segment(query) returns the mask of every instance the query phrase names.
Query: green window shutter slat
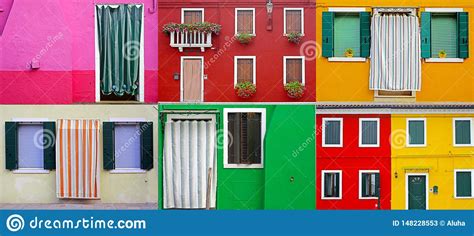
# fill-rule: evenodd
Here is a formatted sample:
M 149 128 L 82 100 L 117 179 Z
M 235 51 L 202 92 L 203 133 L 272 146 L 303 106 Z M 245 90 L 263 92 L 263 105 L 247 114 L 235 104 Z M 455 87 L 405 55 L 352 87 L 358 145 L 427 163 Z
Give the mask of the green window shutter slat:
M 367 57 L 367 59 L 370 55 L 370 49 L 371 43 L 370 45 L 371 36 L 371 32 L 370 28 L 371 26 L 370 13 L 368 12 L 361 12 L 359 13 L 360 25 L 360 57 Z
M 431 56 L 431 13 L 429 12 L 422 12 L 421 15 L 421 57 L 424 58 L 430 58 Z
M 44 155 L 44 169 L 50 170 L 54 170 L 56 167 L 56 162 L 55 141 L 56 129 L 55 122 L 43 122 L 43 141 L 44 147 L 43 151 Z
M 471 184 L 471 174 L 473 173 L 466 171 L 465 171 L 456 172 L 456 196 L 459 197 L 471 197 L 472 193 Z
M 18 135 L 17 131 L 18 127 L 18 123 L 16 122 L 5 122 L 5 143 L 6 165 L 6 169 L 11 170 L 19 169 L 18 168 Z
M 259 113 L 249 113 L 248 119 L 247 134 L 247 142 L 248 154 L 249 158 L 248 159 L 251 164 L 260 164 L 261 162 L 261 114 Z
M 468 44 L 469 40 L 468 31 L 469 33 L 468 20 L 468 13 L 466 12 L 460 12 L 458 13 L 457 14 L 458 38 L 457 43 L 458 41 L 458 57 L 461 58 L 468 58 L 469 56 L 469 48 Z
M 425 143 L 424 136 L 424 121 L 409 121 L 409 143 L 412 144 L 423 144 Z
M 446 58 L 457 58 L 457 39 L 458 35 L 457 31 L 456 14 L 443 14 L 433 13 L 431 16 L 431 58 L 439 58 L 440 51 L 446 51 Z
M 154 161 L 153 154 L 153 123 L 151 122 L 140 122 L 141 138 L 141 169 L 148 170 L 149 170 L 153 168 L 153 159 Z
M 456 121 L 455 122 L 455 144 L 471 144 L 471 129 L 470 125 L 471 125 L 470 121 L 466 120 L 458 120 Z
M 115 169 L 115 158 L 114 153 L 115 149 L 114 144 L 114 122 L 103 122 L 103 169 L 106 170 L 111 170 Z
M 379 173 L 375 173 L 375 192 L 377 197 L 381 196 L 379 195 L 380 193 L 380 175 Z
M 334 39 L 333 34 L 334 36 L 334 13 L 332 12 L 323 12 L 322 15 L 322 56 L 325 57 L 333 57 L 334 53 L 333 47 L 334 47 L 333 41 Z
M 362 183 L 361 182 L 362 189 L 362 197 L 367 197 L 367 182 L 368 174 L 364 173 L 362 175 L 362 181 L 361 179 Z

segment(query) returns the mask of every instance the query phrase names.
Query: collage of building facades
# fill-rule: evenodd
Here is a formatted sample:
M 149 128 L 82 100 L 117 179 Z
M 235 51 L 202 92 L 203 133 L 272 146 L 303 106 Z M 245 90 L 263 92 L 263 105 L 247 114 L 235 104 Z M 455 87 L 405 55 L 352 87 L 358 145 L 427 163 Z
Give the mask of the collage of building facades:
M 102 0 L 47 1 L 28 0 L 0 0 L 0 209 L 126 209 L 337 210 L 474 209 L 474 2 L 470 0 L 359 1 L 355 0 Z

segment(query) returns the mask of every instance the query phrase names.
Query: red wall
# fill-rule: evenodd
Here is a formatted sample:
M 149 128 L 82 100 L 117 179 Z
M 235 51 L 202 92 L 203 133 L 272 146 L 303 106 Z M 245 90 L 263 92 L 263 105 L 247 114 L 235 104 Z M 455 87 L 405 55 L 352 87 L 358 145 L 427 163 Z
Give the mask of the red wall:
M 172 22 L 180 23 L 181 8 L 205 8 L 205 21 L 221 24 L 223 28 L 219 36 L 213 35 L 213 48 L 207 48 L 204 54 L 197 49 L 185 49 L 181 54 L 177 49 L 169 46 L 169 35 L 158 31 L 159 51 L 159 84 L 158 101 L 180 101 L 180 80 L 173 80 L 173 74 L 180 71 L 180 56 L 204 56 L 205 67 L 204 72 L 209 77 L 204 82 L 204 102 L 289 102 L 293 101 L 308 102 L 315 102 L 315 63 L 316 51 L 314 22 L 315 16 L 314 1 L 274 1 L 273 18 L 273 31 L 266 31 L 267 15 L 264 0 L 228 1 L 223 5 L 218 1 L 191 1 L 179 1 L 161 0 L 159 6 L 159 26 L 161 31 L 163 25 Z M 306 54 L 306 76 L 305 81 L 306 89 L 304 97 L 298 100 L 289 98 L 283 88 L 283 56 L 297 56 Z M 256 75 L 257 93 L 251 99 L 242 99 L 235 95 L 234 88 L 234 56 L 256 56 Z M 231 41 L 235 31 L 234 26 L 234 8 L 255 8 L 256 22 L 256 36 L 249 45 L 242 45 L 237 41 Z M 283 7 L 304 7 L 305 35 L 301 43 L 297 45 L 289 42 L 283 35 Z M 217 58 L 212 64 L 210 58 Z
M 381 209 L 390 209 L 391 179 L 390 140 L 391 124 L 390 115 L 343 114 L 345 115 L 317 115 L 316 119 L 317 125 L 316 145 L 317 147 L 317 174 L 316 205 L 317 209 L 377 209 L 377 200 L 359 200 L 359 170 L 380 170 L 381 204 Z M 342 199 L 338 200 L 321 200 L 321 170 L 342 170 Z M 343 147 L 322 147 L 322 118 L 330 117 L 343 118 Z M 380 147 L 358 147 L 359 141 L 359 118 L 380 118 Z

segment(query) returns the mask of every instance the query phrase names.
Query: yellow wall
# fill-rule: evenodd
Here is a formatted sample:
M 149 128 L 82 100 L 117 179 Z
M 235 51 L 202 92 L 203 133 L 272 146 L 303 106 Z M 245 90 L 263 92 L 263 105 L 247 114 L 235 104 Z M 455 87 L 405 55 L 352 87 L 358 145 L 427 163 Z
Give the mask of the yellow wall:
M 428 209 L 474 209 L 474 198 L 466 199 L 454 199 L 454 169 L 474 169 L 474 147 L 453 147 L 453 118 L 460 117 L 470 117 L 474 118 L 473 114 L 468 115 L 464 114 L 428 114 L 424 115 L 402 114 L 394 114 L 391 119 L 392 123 L 392 175 L 391 179 L 392 197 L 391 209 L 405 209 L 405 196 L 406 192 L 405 177 L 405 173 L 415 173 L 420 172 L 429 174 L 428 181 L 430 190 L 434 186 L 438 186 L 439 190 L 438 194 L 429 193 Z M 406 147 L 406 118 L 426 118 L 427 142 L 427 147 Z M 397 171 L 398 178 L 394 178 Z
M 416 101 L 421 102 L 474 102 L 474 34 L 470 33 L 469 44 L 470 44 L 469 51 L 470 58 L 466 59 L 463 63 L 428 63 L 422 62 L 422 80 L 421 91 L 416 93 Z M 328 62 L 327 58 L 321 57 L 317 57 L 316 70 L 316 98 L 318 102 L 323 102 L 332 101 L 337 102 L 341 101 L 349 102 L 374 101 L 374 92 L 368 89 L 369 83 L 369 76 L 370 62 Z M 457 0 L 453 1 L 437 0 L 412 0 L 408 1 L 390 0 L 381 1 L 373 0 L 362 1 L 358 0 L 317 0 L 316 25 L 316 40 L 318 45 L 322 45 L 322 12 L 327 10 L 328 7 L 366 7 L 368 12 L 372 7 L 389 6 L 394 6 L 415 7 L 423 9 L 427 7 L 457 7 L 463 8 L 469 13 L 469 32 L 474 32 L 474 1 L 470 0 Z
M 142 118 L 146 120 L 154 122 L 154 155 L 156 158 L 157 152 L 157 110 L 151 105 L 33 105 L 6 105 L 0 107 L 0 134 L 4 135 L 5 121 L 10 121 L 15 118 L 46 118 L 52 121 L 61 118 L 72 119 L 91 118 L 107 121 L 111 118 Z M 80 202 L 76 200 L 61 200 L 56 197 L 55 171 L 52 171 L 48 174 L 15 174 L 10 171 L 5 169 L 5 151 L 4 142 L 0 142 L 0 203 L 69 203 Z M 87 201 L 87 203 L 157 203 L 158 189 L 158 166 L 155 158 L 154 168 L 143 174 L 112 174 L 107 171 L 102 170 L 100 178 L 101 199 Z M 102 167 L 102 148 L 99 149 L 100 166 Z M 100 136 L 100 147 L 102 147 L 102 133 Z

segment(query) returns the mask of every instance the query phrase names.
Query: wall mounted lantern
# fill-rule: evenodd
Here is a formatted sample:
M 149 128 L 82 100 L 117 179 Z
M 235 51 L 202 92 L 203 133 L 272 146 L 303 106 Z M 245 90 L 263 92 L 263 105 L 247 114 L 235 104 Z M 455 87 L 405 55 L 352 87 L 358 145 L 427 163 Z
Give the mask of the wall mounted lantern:
M 267 24 L 266 28 L 269 32 L 270 31 L 273 29 L 273 22 L 272 18 L 273 12 L 273 5 L 272 0 L 267 0 L 266 6 L 267 14 Z

